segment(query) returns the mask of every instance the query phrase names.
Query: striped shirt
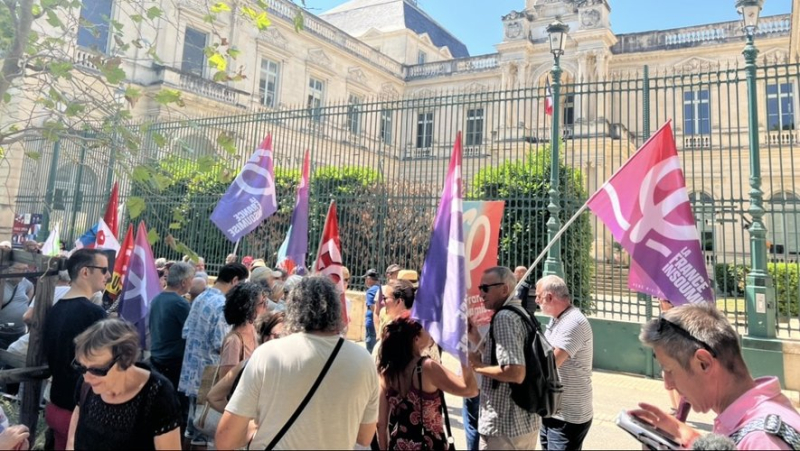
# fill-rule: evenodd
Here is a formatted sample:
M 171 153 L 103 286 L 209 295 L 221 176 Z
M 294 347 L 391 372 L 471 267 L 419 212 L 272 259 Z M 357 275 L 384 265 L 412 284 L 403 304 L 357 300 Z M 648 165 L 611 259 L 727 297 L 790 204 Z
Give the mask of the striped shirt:
M 560 318 L 552 318 L 545 333 L 545 337 L 552 346 L 566 351 L 569 357 L 559 369 L 559 375 L 564 386 L 564 392 L 561 403 L 561 408 L 554 418 L 573 424 L 583 424 L 592 419 L 593 414 L 592 399 L 592 386 L 593 336 L 590 324 L 579 308 L 571 306 L 561 314 Z

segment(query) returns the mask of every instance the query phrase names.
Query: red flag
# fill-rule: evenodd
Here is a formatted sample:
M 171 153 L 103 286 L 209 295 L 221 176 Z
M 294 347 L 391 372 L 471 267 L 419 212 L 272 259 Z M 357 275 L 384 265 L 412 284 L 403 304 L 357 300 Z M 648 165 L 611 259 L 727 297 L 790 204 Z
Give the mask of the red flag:
M 124 240 L 118 252 L 115 262 L 114 270 L 111 279 L 106 287 L 106 291 L 109 297 L 113 300 L 118 296 L 122 289 L 129 262 L 134 246 L 133 226 L 131 224 L 128 229 Z
M 545 114 L 552 116 L 553 112 L 554 104 L 551 90 L 549 80 L 549 76 L 546 80 L 546 86 L 545 109 Z
M 615 238 L 632 257 L 628 284 L 630 289 L 666 299 L 677 305 L 715 300 L 708 276 L 696 226 L 672 132 L 671 125 L 667 122 L 588 200 L 587 205 L 608 227 Z
M 314 272 L 328 276 L 335 283 L 340 296 L 342 308 L 342 316 L 345 324 L 349 323 L 347 312 L 342 269 L 343 264 L 336 206 L 335 201 L 331 201 L 322 235 L 314 268 Z
M 116 181 L 113 186 L 111 194 L 107 204 L 105 214 L 103 219 L 108 226 L 115 238 L 118 237 L 118 217 L 117 213 L 118 207 L 118 184 Z

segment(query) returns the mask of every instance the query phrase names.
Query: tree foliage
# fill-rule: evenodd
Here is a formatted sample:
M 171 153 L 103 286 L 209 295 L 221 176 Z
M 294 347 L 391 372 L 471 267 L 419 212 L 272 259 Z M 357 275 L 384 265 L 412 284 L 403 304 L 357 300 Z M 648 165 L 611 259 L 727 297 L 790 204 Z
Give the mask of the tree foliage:
M 549 211 L 550 169 L 551 161 L 549 145 L 529 152 L 526 159 L 506 162 L 496 167 L 485 168 L 479 171 L 474 180 L 469 194 L 473 199 L 505 200 L 505 208 L 500 233 L 499 263 L 512 267 L 518 265 L 529 266 L 548 243 L 546 224 L 550 217 Z M 590 289 L 590 282 L 594 268 L 591 256 L 592 232 L 589 213 L 583 213 L 561 237 L 561 257 L 564 264 L 566 281 L 578 306 L 585 312 L 591 312 L 593 304 Z M 560 220 L 563 224 L 581 207 L 588 197 L 581 171 L 562 163 L 559 167 L 561 202 Z M 541 277 L 543 265 L 539 264 L 529 280 L 534 281 Z

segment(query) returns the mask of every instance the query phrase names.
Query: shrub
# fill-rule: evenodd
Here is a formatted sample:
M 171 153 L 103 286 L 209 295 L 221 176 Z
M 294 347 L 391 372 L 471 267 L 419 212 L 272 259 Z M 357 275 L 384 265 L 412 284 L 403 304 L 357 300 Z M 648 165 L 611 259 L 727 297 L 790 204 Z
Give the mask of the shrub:
M 524 160 L 508 161 L 496 167 L 481 169 L 476 175 L 468 197 L 473 199 L 494 200 L 505 200 L 505 208 L 500 234 L 499 263 L 507 266 L 530 265 L 548 242 L 546 224 L 550 217 L 548 209 L 550 184 L 550 152 L 549 145 L 532 150 Z M 565 269 L 565 279 L 572 292 L 576 304 L 585 312 L 590 313 L 593 307 L 590 291 L 591 276 L 594 269 L 591 256 L 592 234 L 589 212 L 581 215 L 564 234 L 561 239 L 561 256 Z M 580 170 L 563 164 L 559 168 L 561 199 L 560 219 L 563 224 L 582 206 L 588 197 Z M 543 264 L 539 264 L 529 280 L 535 280 L 542 276 Z
M 775 290 L 779 317 L 797 317 L 800 312 L 800 265 L 797 263 L 768 263 L 768 270 L 773 279 Z

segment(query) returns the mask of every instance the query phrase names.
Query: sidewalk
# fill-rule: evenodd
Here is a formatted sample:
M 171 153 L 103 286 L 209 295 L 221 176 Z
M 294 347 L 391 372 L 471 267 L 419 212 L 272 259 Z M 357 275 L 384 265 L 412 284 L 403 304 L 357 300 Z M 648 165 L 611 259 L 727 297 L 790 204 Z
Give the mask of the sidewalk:
M 593 371 L 593 394 L 594 416 L 593 423 L 584 444 L 584 449 L 604 449 L 641 450 L 641 444 L 615 425 L 614 421 L 621 410 L 635 407 L 638 402 L 643 401 L 669 409 L 669 401 L 662 381 L 624 374 L 599 371 Z M 450 418 L 457 449 L 466 449 L 461 413 L 462 399 L 448 394 L 446 398 L 448 405 Z M 701 430 L 710 431 L 713 425 L 714 413 L 701 414 L 691 411 L 688 420 L 689 424 Z

